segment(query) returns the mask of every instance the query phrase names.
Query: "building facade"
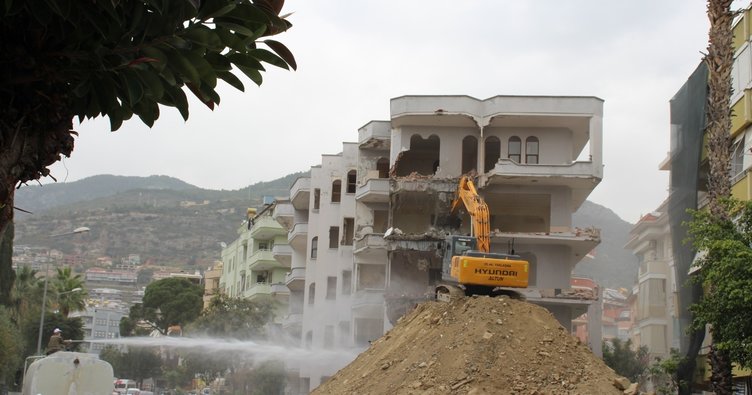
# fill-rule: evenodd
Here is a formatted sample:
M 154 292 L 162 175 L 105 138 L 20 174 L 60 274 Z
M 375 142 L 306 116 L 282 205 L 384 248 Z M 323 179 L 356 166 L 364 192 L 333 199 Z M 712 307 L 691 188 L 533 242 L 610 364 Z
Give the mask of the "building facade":
M 291 187 L 288 199 L 277 201 L 273 217 L 287 229 L 291 265 L 285 281 L 290 291 L 290 308 L 286 324 L 305 347 L 327 349 L 343 347 L 363 348 L 390 328 L 415 302 L 432 298 L 434 285 L 442 280 L 442 261 L 446 237 L 451 234 L 470 234 L 471 218 L 465 213 L 458 221 L 448 219 L 461 175 L 473 175 L 491 214 L 491 251 L 517 253 L 530 262 L 530 287 L 520 291 L 530 301 L 546 307 L 567 328 L 572 328 L 572 320 L 597 305 L 595 298 L 568 292 L 573 267 L 601 241 L 598 229 L 579 229 L 572 227 L 572 215 L 602 179 L 602 100 L 592 97 L 541 97 L 499 96 L 484 100 L 463 96 L 405 96 L 392 99 L 390 121 L 372 121 L 359 129 L 357 143 L 343 143 L 342 153 L 322 156 L 321 164 L 311 168 L 310 176 L 298 179 Z M 300 378 L 292 393 L 307 393 L 338 370 L 338 366 L 299 366 L 292 369 Z M 600 353 L 600 310 L 590 324 L 592 349 Z

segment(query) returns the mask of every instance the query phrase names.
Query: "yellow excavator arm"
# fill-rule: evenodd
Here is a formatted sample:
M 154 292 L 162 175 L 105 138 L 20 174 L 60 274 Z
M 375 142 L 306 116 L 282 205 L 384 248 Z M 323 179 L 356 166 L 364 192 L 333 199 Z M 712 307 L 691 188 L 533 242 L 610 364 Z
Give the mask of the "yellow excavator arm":
M 480 196 L 471 178 L 463 175 L 460 179 L 457 191 L 457 196 L 452 203 L 451 208 L 451 215 L 456 215 L 460 205 L 464 206 L 471 218 L 473 235 L 477 240 L 477 249 L 482 252 L 490 252 L 490 216 L 488 206 Z

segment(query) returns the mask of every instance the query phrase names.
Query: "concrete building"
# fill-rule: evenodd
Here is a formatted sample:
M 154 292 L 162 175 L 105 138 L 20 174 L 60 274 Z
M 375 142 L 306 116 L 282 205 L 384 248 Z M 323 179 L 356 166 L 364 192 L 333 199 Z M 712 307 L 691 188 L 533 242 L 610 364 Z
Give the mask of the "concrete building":
M 207 308 L 212 298 L 223 291 L 220 286 L 223 264 L 221 261 L 217 261 L 214 265 L 204 272 L 204 276 L 203 280 L 204 284 L 203 307 Z
M 90 353 L 99 354 L 103 348 L 107 345 L 106 340 L 120 338 L 119 327 L 120 320 L 124 317 L 128 316 L 128 306 L 119 303 L 105 302 L 89 303 L 85 311 L 72 313 L 70 317 L 80 317 L 83 322 L 84 338 L 81 347 L 81 351 Z
M 625 247 L 633 252 L 639 259 L 638 281 L 633 290 L 636 300 L 636 310 L 635 325 L 631 336 L 635 347 L 647 346 L 652 360 L 656 357 L 665 358 L 669 356 L 671 348 L 679 349 L 678 313 L 676 301 L 677 295 L 677 285 L 674 274 L 674 265 L 672 249 L 672 239 L 666 207 L 666 201 L 656 211 L 645 215 L 640 219 L 630 232 L 630 239 Z
M 598 229 L 574 229 L 572 215 L 602 179 L 602 100 L 592 97 L 539 97 L 499 96 L 484 100 L 463 96 L 403 96 L 391 100 L 391 120 L 370 122 L 358 130 L 358 143 L 343 143 L 342 153 L 322 156 L 321 164 L 313 167 L 309 178 L 299 178 L 291 188 L 288 200 L 278 202 L 273 216 L 289 231 L 291 269 L 285 281 L 290 291 L 290 314 L 286 325 L 291 328 L 299 327 L 302 345 L 313 348 L 362 347 L 382 335 L 403 312 L 417 301 L 433 297 L 433 284 L 442 280 L 442 262 L 445 239 L 448 234 L 470 234 L 471 220 L 465 213 L 459 227 L 447 218 L 460 175 L 475 174 L 480 193 L 489 205 L 491 216 L 491 249 L 495 252 L 515 252 L 530 262 L 530 287 L 522 292 L 529 301 L 546 306 L 565 327 L 570 328 L 573 319 L 591 309 L 595 298 L 569 297 L 570 279 L 574 266 L 601 241 Z M 298 366 L 300 380 L 292 392 L 307 393 L 336 371 L 336 366 Z M 589 325 L 593 350 L 600 353 L 600 312 Z
M 289 292 L 285 284 L 285 277 L 289 269 L 289 262 L 275 260 L 274 251 L 281 251 L 287 243 L 287 233 L 277 221 L 272 218 L 274 205 L 270 204 L 258 211 L 254 209 L 248 209 L 247 218 L 238 229 L 238 238 L 222 249 L 221 275 L 218 282 L 219 289 L 228 296 L 253 300 L 257 298 L 268 298 L 273 297 L 280 302 L 278 319 L 281 323 L 287 313 Z

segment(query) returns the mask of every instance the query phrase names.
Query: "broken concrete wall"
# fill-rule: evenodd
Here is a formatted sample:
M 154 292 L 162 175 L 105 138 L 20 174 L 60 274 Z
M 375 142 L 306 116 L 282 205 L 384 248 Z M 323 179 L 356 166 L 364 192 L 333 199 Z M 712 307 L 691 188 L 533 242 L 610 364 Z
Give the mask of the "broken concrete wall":
M 369 179 L 388 178 L 389 176 L 389 166 L 388 151 L 361 150 L 361 152 L 358 163 L 358 185 L 364 185 Z
M 530 285 L 539 288 L 570 288 L 569 280 L 574 266 L 570 263 L 572 252 L 571 248 L 565 245 L 543 244 L 521 244 L 522 240 L 515 240 L 514 252 L 530 262 L 529 274 L 530 278 Z M 493 252 L 508 253 L 510 246 L 506 240 L 502 241 L 492 239 L 491 249 Z
M 357 204 L 356 207 L 356 238 L 369 233 L 384 233 L 388 227 L 388 215 L 389 207 L 388 203 L 372 203 L 368 204 Z
M 462 173 L 462 162 L 461 157 L 463 150 L 463 139 L 469 135 L 479 137 L 479 129 L 463 127 L 440 127 L 406 126 L 394 129 L 390 156 L 390 160 L 397 176 L 405 176 L 415 172 L 422 175 L 434 175 L 438 177 L 459 177 Z

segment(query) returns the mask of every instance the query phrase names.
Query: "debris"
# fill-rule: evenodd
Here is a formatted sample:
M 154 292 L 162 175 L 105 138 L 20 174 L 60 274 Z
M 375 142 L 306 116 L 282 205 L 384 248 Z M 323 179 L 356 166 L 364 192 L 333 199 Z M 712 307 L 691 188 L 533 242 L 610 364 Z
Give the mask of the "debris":
M 615 373 L 564 329 L 559 324 L 550 312 L 542 307 L 518 300 L 480 297 L 476 298 L 460 298 L 449 303 L 430 301 L 421 303 L 389 332 L 390 341 L 374 341 L 369 349 L 325 383 L 313 391 L 313 394 L 345 395 L 362 393 L 411 394 L 587 394 L 617 395 L 627 393 L 616 385 Z M 633 389 L 628 379 L 620 379 L 626 389 Z

